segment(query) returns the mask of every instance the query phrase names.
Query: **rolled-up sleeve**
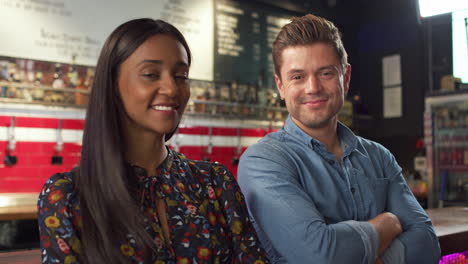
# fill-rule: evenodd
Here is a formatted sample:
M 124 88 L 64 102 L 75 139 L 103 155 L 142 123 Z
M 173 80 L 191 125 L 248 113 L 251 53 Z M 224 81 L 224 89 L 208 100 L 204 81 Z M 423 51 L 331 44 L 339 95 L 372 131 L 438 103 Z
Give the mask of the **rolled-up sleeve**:
M 418 202 L 407 185 L 402 173 L 401 167 L 397 163 L 393 155 L 388 152 L 385 156 L 386 158 L 385 162 L 386 164 L 385 171 L 390 181 L 388 191 L 387 210 L 397 216 L 401 223 L 403 231 L 396 240 L 401 243 L 398 250 L 393 250 L 395 255 L 400 254 L 403 250 L 405 263 L 438 263 L 440 256 L 440 250 L 439 243 L 430 219 Z
M 327 224 L 324 218 L 315 206 L 314 202 L 301 186 L 291 158 L 283 154 L 276 148 L 269 145 L 254 145 L 245 152 L 241 159 L 238 174 L 238 179 L 242 190 L 246 198 L 250 213 L 256 224 L 257 232 L 266 235 L 260 238 L 269 240 L 263 244 L 271 244 L 274 251 L 278 252 L 287 263 L 374 263 L 377 256 L 378 240 L 378 235 L 375 229 L 367 222 L 348 221 L 331 224 Z M 275 264 L 275 259 L 270 260 Z

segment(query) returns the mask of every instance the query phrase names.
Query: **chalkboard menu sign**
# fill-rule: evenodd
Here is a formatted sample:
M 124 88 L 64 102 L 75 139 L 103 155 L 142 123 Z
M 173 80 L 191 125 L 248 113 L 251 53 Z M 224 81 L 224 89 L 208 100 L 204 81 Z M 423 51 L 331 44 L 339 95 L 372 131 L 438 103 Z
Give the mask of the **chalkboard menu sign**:
M 191 48 L 194 58 L 190 73 L 191 78 L 211 81 L 213 77 L 213 10 L 214 0 L 141 0 L 137 1 L 115 0 L 82 0 L 78 1 L 60 0 L 0 0 L 0 56 L 64 63 L 71 63 L 73 59 L 79 65 L 95 66 L 103 43 L 112 30 L 122 23 L 131 19 L 146 17 L 165 20 L 176 26 L 184 35 Z
M 193 62 L 190 73 L 190 78 L 198 80 L 222 82 L 235 82 L 241 85 L 254 85 L 258 87 L 274 87 L 274 77 L 271 59 L 271 45 L 279 29 L 295 14 L 291 12 L 254 1 L 228 0 L 141 0 L 136 3 L 123 0 L 82 0 L 78 1 L 58 0 L 0 0 L 0 34 L 2 38 L 0 48 L 0 56 L 70 64 L 72 60 L 79 65 L 95 66 L 101 48 L 106 38 L 115 27 L 124 22 L 134 18 L 149 17 L 156 19 L 162 19 L 171 23 L 181 30 L 190 46 L 193 56 Z
M 271 46 L 277 34 L 283 25 L 288 23 L 293 14 L 281 9 L 276 9 L 245 1 L 216 0 L 214 7 L 214 17 L 215 21 L 214 38 L 214 81 L 223 81 L 230 80 L 238 83 L 255 84 L 265 87 L 274 87 L 274 71 L 271 56 Z

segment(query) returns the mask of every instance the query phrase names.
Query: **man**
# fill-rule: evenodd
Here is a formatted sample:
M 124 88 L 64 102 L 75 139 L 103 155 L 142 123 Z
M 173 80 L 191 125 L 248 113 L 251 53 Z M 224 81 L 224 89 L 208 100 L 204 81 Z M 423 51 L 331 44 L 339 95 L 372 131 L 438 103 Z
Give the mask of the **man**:
M 429 218 L 412 194 L 405 182 L 400 168 L 392 154 L 379 144 L 354 135 L 350 129 L 337 121 L 337 115 L 343 104 L 344 98 L 349 88 L 351 69 L 338 29 L 329 21 L 313 15 L 307 15 L 299 18 L 295 18 L 280 31 L 273 45 L 273 59 L 275 67 L 275 79 L 281 98 L 285 100 L 289 115 L 284 127 L 277 132 L 270 134 L 248 149 L 241 158 L 238 175 L 241 188 L 247 200 L 251 216 L 258 234 L 273 263 L 437 263 L 440 253 L 438 241 Z

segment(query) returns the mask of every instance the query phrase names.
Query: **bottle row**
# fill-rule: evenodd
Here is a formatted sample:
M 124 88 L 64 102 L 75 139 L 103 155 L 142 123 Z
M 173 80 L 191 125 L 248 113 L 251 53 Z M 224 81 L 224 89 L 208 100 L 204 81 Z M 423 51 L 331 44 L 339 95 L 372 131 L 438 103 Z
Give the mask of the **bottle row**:
M 435 112 L 435 128 L 440 129 L 459 129 L 468 128 L 468 102 L 460 102 L 458 103 L 453 103 L 453 105 L 446 105 L 438 107 Z
M 448 201 L 459 201 L 464 203 L 468 203 L 468 174 L 465 172 L 455 172 L 457 173 L 451 172 L 443 171 L 441 175 L 440 196 L 443 200 Z
M 89 89 L 92 85 L 94 78 L 94 67 L 83 66 L 74 64 L 75 58 L 73 57 L 70 64 L 58 63 L 34 60 L 5 57 L 0 57 L 0 98 L 8 98 L 17 101 L 23 100 L 28 103 L 53 103 L 73 105 L 85 105 L 87 102 L 87 94 Z M 70 91 L 66 92 L 68 88 Z
M 450 148 L 453 147 L 457 148 L 460 147 L 468 147 L 468 130 L 453 130 L 449 133 L 440 133 L 436 135 L 436 142 L 438 147 Z
M 48 86 L 38 86 L 33 84 L 0 82 L 0 102 L 29 103 L 63 106 L 81 107 L 85 107 L 88 101 L 89 91 L 66 88 L 59 89 Z M 186 113 L 200 115 L 215 117 L 250 118 L 255 119 L 284 120 L 287 115 L 287 111 L 285 107 L 272 105 L 249 104 L 236 102 L 209 100 L 202 98 L 195 99 L 197 100 L 190 99 L 187 106 Z
M 75 64 L 73 58 L 71 64 L 56 63 L 32 60 L 4 57 L 0 57 L 0 101 L 83 107 L 87 104 L 89 94 L 94 78 L 94 68 Z M 275 89 L 262 87 L 260 83 L 243 84 L 235 82 L 219 82 L 199 80 L 190 80 L 191 96 L 188 106 L 188 113 L 216 116 L 242 117 L 260 119 L 268 119 L 283 120 L 286 115 L 286 110 Z
M 446 147 L 442 148 L 438 148 L 438 161 L 440 166 L 453 165 L 466 167 L 467 171 L 468 169 L 468 147 L 444 148 Z

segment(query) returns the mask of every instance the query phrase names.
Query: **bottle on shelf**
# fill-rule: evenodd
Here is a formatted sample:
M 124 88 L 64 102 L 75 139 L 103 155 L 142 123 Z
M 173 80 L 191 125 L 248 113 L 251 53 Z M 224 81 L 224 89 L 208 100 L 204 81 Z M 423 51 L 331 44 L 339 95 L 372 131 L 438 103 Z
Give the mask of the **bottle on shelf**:
M 246 84 L 243 84 L 239 85 L 239 90 L 238 92 L 239 94 L 237 102 L 241 105 L 241 109 L 240 112 L 242 116 L 249 116 L 250 114 L 250 110 L 249 105 L 251 100 L 250 97 L 250 91 L 251 87 L 250 83 Z
M 72 55 L 72 62 L 70 66 L 69 64 L 67 75 L 67 83 L 68 83 L 67 87 L 70 89 L 75 89 L 78 85 L 79 80 L 79 76 L 76 65 L 76 55 Z M 76 101 L 75 96 L 76 93 L 65 93 L 64 100 L 65 103 L 73 104 Z
M 23 83 L 32 84 L 34 81 L 34 61 L 32 60 L 22 60 L 22 69 L 21 71 L 23 76 L 22 81 L 23 79 Z M 23 98 L 28 102 L 32 102 L 33 100 L 32 91 L 28 88 L 23 88 L 22 90 L 23 94 Z
M 10 61 L 8 77 L 8 81 L 11 83 L 20 83 L 21 81 L 19 77 L 18 71 L 16 63 Z M 9 86 L 6 93 L 6 97 L 11 98 L 21 98 L 21 91 L 15 86 Z
M 0 82 L 7 82 L 8 80 L 8 71 L 9 62 L 7 61 L 2 60 L 1 62 L 0 60 Z M 0 85 L 0 97 L 7 97 L 7 92 L 8 88 L 6 85 L 2 85 L 1 87 Z
M 258 82 L 255 84 L 253 84 L 249 86 L 248 92 L 247 103 L 249 106 L 249 113 L 251 116 L 255 116 L 259 117 L 259 113 L 261 112 L 257 110 L 255 106 L 258 105 L 258 93 L 260 85 Z
M 468 133 L 464 135 L 464 145 L 463 154 L 464 152 L 463 158 L 464 156 L 463 161 L 463 165 L 467 167 L 467 171 L 468 169 Z
M 206 101 L 204 102 L 212 101 L 213 97 L 212 89 L 212 85 L 210 83 L 206 82 L 200 82 L 201 88 L 202 86 L 203 91 L 199 97 L 196 99 Z M 199 104 L 199 108 L 198 112 L 210 114 L 211 113 L 216 114 L 216 107 L 213 105 L 205 103 L 201 103 L 203 104 Z
M 92 68 L 87 68 L 86 70 L 86 74 L 83 80 L 82 85 L 77 86 L 76 88 L 79 89 L 87 90 L 89 92 L 87 93 L 77 93 L 76 97 L 79 97 L 78 102 L 79 105 L 87 105 L 88 103 L 89 97 L 89 93 L 92 88 L 92 87 L 94 80 L 94 69 Z
M 87 105 L 87 101 L 88 95 L 83 93 L 77 92 L 76 91 L 74 98 L 76 106 L 77 105 Z M 85 85 L 85 79 L 83 78 L 79 78 L 77 82 L 77 84 L 75 88 L 77 90 L 87 90 L 87 88 Z
M 63 89 L 65 85 L 63 78 L 63 73 L 61 68 L 61 64 L 56 63 L 58 64 L 55 65 L 55 69 L 53 77 L 54 79 L 52 83 L 52 87 L 56 89 Z
M 32 96 L 34 101 L 42 101 L 44 98 L 44 90 L 40 88 L 36 88 L 32 89 Z M 35 74 L 35 76 L 33 84 L 35 86 L 42 86 L 43 74 L 41 71 L 37 71 Z
M 219 101 L 220 101 L 226 104 L 222 104 L 220 108 L 222 108 L 217 112 L 225 115 L 230 115 L 232 112 L 232 106 L 228 103 L 231 102 L 231 93 L 232 95 L 231 88 L 231 83 L 221 83 L 219 87 Z
M 455 190 L 456 190 L 456 200 L 460 201 L 464 201 L 465 197 L 466 197 L 464 185 L 465 185 L 464 179 L 463 175 L 458 174 L 457 177 L 457 182 Z
M 63 89 L 65 85 L 63 78 L 62 64 L 57 63 L 55 66 L 55 70 L 53 76 L 52 88 L 59 89 Z M 62 92 L 48 91 L 44 97 L 44 101 L 54 103 L 60 103 L 64 101 L 64 97 Z
M 209 100 L 209 92 L 207 88 L 208 87 L 203 87 L 203 83 L 199 81 L 193 81 L 193 86 L 192 84 L 190 89 L 194 92 L 193 100 L 194 99 L 198 101 L 205 101 Z M 197 113 L 205 113 L 206 111 L 206 104 L 202 102 L 203 103 L 195 103 L 193 107 L 193 111 Z
M 240 97 L 240 93 L 243 85 L 238 83 L 237 81 L 233 81 L 228 84 L 230 92 L 230 96 L 227 102 L 229 102 L 233 103 L 230 108 L 229 114 L 231 115 L 238 116 L 240 112 L 240 108 L 239 106 L 241 98 Z

